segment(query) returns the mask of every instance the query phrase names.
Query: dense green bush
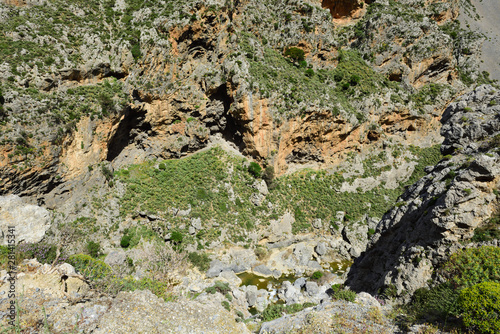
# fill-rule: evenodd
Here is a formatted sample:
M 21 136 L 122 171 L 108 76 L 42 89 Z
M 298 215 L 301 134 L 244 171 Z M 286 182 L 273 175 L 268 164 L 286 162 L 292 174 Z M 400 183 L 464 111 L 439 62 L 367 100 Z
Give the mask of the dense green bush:
M 459 286 L 468 287 L 486 281 L 491 281 L 500 283 L 500 248 L 492 246 L 485 246 L 477 248 L 471 248 L 462 250 L 452 255 L 448 261 L 443 266 L 444 273 L 450 277 L 451 282 Z
M 355 86 L 360 83 L 361 79 L 362 78 L 358 75 L 355 75 L 355 74 L 350 77 L 350 81 L 349 81 L 351 85 Z
M 262 175 L 263 180 L 265 181 L 267 186 L 270 188 L 273 186 L 273 182 L 275 175 L 274 167 L 272 166 L 267 166 L 264 171 Z
M 255 177 L 260 177 L 262 172 L 262 168 L 261 167 L 258 163 L 254 162 L 250 162 L 249 166 L 248 167 L 248 172 L 254 176 Z
M 107 264 L 100 260 L 95 259 L 88 255 L 84 254 L 77 254 L 69 257 L 68 261 L 80 274 L 84 275 L 87 279 L 92 280 L 102 279 L 111 273 L 111 268 Z
M 101 253 L 101 248 L 100 244 L 93 241 L 88 241 L 86 248 L 89 255 L 95 258 L 97 258 Z
M 182 233 L 177 231 L 173 231 L 171 235 L 171 240 L 174 244 L 175 245 L 180 245 L 182 243 L 183 239 L 184 238 Z
M 317 280 L 318 280 L 323 277 L 323 273 L 320 271 L 315 271 L 311 276 L 312 279 Z
M 196 252 L 192 252 L 188 254 L 188 258 L 190 262 L 202 272 L 204 272 L 209 269 L 210 265 L 210 261 L 211 261 L 207 254 L 203 253 L 201 254 Z
M 277 304 L 269 304 L 264 310 L 261 315 L 262 321 L 264 322 L 271 321 L 280 317 L 284 314 L 292 314 L 300 311 L 304 309 L 316 305 L 312 303 L 305 303 L 303 304 L 293 304 L 289 305 Z
M 122 248 L 128 248 L 130 245 L 130 241 L 132 237 L 130 234 L 124 234 L 121 239 L 120 244 Z
M 463 312 L 463 319 L 464 323 L 467 327 L 477 329 L 483 333 L 500 333 L 500 284 L 493 282 L 484 282 L 464 289 L 461 292 L 458 300 Z
M 218 292 L 224 295 L 232 290 L 231 289 L 229 286 L 229 283 L 225 282 L 217 281 L 215 281 L 213 286 L 206 288 L 205 290 L 207 293 L 214 294 L 217 292 Z
M 346 290 L 342 284 L 335 284 L 331 286 L 331 292 L 327 292 L 332 296 L 333 299 L 340 300 L 345 300 L 350 302 L 354 302 L 356 297 L 356 293 L 354 291 L 350 290 Z
M 305 58 L 305 53 L 302 49 L 295 47 L 291 47 L 286 50 L 284 55 L 287 57 L 291 58 L 294 61 L 303 61 Z
M 418 318 L 426 318 L 429 320 L 434 320 L 445 319 L 449 316 L 459 316 L 460 310 L 457 300 L 460 292 L 450 283 L 446 282 L 431 288 L 421 288 L 415 291 L 409 310 L 413 314 Z

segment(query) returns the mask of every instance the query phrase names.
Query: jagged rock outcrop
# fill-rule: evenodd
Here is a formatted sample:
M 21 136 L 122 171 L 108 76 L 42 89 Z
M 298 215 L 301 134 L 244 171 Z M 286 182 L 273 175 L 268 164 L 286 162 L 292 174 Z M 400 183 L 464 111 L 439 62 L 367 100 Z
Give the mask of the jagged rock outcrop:
M 427 285 L 429 280 L 433 278 L 434 269 L 448 257 L 450 253 L 461 247 L 460 242 L 466 242 L 473 236 L 474 230 L 486 221 L 491 215 L 498 200 L 493 190 L 500 188 L 500 157 L 499 153 L 500 123 L 500 93 L 491 86 L 481 86 L 474 91 L 463 96 L 447 108 L 442 119 L 443 125 L 441 132 L 445 139 L 442 146 L 442 152 L 448 155 L 435 166 L 427 168 L 428 174 L 410 187 L 399 199 L 395 207 L 386 214 L 379 223 L 366 252 L 356 259 L 348 275 L 347 283 L 352 289 L 373 293 L 381 293 L 390 286 L 400 296 L 408 298 L 416 289 Z
M 361 332 L 384 333 L 395 333 L 399 332 L 398 328 L 389 320 L 383 314 L 380 309 L 380 305 L 376 306 L 369 305 L 364 303 L 358 299 L 356 304 L 343 301 L 326 302 L 312 308 L 307 309 L 292 315 L 286 315 L 275 320 L 263 323 L 259 333 L 263 334 L 266 333 L 280 334 L 291 333 L 297 331 L 301 333 L 356 333 Z M 376 314 L 378 317 L 371 317 L 370 314 Z

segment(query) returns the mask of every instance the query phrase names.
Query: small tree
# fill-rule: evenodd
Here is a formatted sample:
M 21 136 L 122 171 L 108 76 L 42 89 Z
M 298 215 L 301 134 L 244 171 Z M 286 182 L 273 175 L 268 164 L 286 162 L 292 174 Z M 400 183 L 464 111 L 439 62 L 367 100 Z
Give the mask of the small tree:
M 270 165 L 266 167 L 262 175 L 262 177 L 266 183 L 268 187 L 271 187 L 275 176 L 274 167 Z
M 302 49 L 295 47 L 290 47 L 292 48 L 288 48 L 285 52 L 285 56 L 291 58 L 294 62 L 303 61 L 305 60 L 305 53 Z
M 261 176 L 262 170 L 261 166 L 258 163 L 254 162 L 250 162 L 248 169 L 249 173 L 256 177 L 256 178 Z
M 94 258 L 97 258 L 101 253 L 101 248 L 100 244 L 93 241 L 88 241 L 87 245 L 86 246 L 88 254 Z

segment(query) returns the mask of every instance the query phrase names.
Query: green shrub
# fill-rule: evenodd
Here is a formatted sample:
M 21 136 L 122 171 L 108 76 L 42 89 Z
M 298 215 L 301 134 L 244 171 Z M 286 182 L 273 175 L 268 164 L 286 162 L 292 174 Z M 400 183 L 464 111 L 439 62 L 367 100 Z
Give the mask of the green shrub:
M 415 314 L 419 318 L 425 318 L 431 320 L 445 319 L 451 315 L 456 317 L 460 312 L 459 306 L 457 302 L 459 294 L 459 291 L 454 288 L 453 284 L 447 282 L 438 285 L 429 289 L 427 288 L 421 288 L 415 291 L 410 306 L 410 311 Z
M 231 310 L 230 305 L 228 301 L 222 301 L 221 304 L 227 311 L 230 311 Z
M 263 312 L 262 311 L 261 317 L 263 322 L 271 321 L 280 317 L 285 313 L 288 314 L 292 314 L 300 311 L 304 309 L 316 305 L 312 303 L 305 303 L 303 304 L 293 304 L 289 305 L 277 304 L 269 304 Z
M 367 237 L 370 238 L 375 234 L 376 230 L 372 228 L 369 228 L 367 233 Z
M 350 81 L 349 81 L 351 85 L 355 86 L 360 83 L 361 79 L 362 78 L 358 75 L 353 75 L 350 77 Z
M 213 286 L 206 288 L 205 290 L 207 293 L 214 294 L 217 292 L 218 292 L 224 295 L 231 291 L 231 288 L 229 287 L 229 283 L 225 282 L 217 281 L 215 281 Z
M 343 288 L 343 285 L 341 284 L 335 284 L 331 286 L 332 294 L 333 294 L 339 291 Z
M 160 170 L 165 170 L 166 168 L 166 167 L 165 163 L 160 163 L 158 167 Z
M 117 291 L 127 291 L 144 290 L 148 290 L 160 298 L 164 299 L 166 301 L 173 301 L 174 299 L 173 295 L 169 292 L 171 287 L 171 283 L 159 280 L 155 280 L 148 277 L 141 278 L 139 281 L 131 277 L 128 277 L 120 279 L 115 277 L 110 279 L 103 284 L 106 285 L 113 285 Z
M 108 166 L 102 165 L 101 170 L 103 174 L 108 182 L 112 180 L 113 178 L 113 172 L 107 167 Z
M 323 273 L 320 271 L 315 271 L 311 276 L 312 279 L 317 280 L 318 280 L 323 277 Z
M 135 60 L 137 60 L 141 58 L 142 57 L 142 53 L 140 48 L 140 44 L 139 43 L 135 43 L 137 44 L 132 45 L 131 52 Z
M 263 180 L 265 181 L 268 187 L 270 187 L 272 186 L 275 175 L 274 167 L 272 166 L 267 166 L 264 171 L 262 175 Z
M 183 235 L 182 233 L 177 231 L 173 231 L 171 235 L 171 241 L 176 245 L 178 245 L 182 243 L 183 239 Z
M 250 162 L 249 166 L 248 167 L 248 172 L 253 175 L 253 176 L 257 178 L 261 176 L 262 169 L 260 165 L 258 163 L 254 162 Z
M 86 248 L 89 255 L 95 258 L 97 258 L 101 253 L 101 248 L 100 244 L 93 241 L 88 241 Z
M 308 69 L 305 71 L 305 75 L 309 77 L 312 77 L 314 74 L 314 70 L 312 69 Z
M 130 234 L 127 234 L 123 235 L 120 242 L 120 246 L 123 248 L 128 248 L 130 245 L 130 241 L 132 237 Z
M 210 261 L 211 261 L 207 254 L 203 253 L 201 254 L 196 252 L 192 252 L 188 254 L 188 258 L 190 262 L 202 272 L 204 272 L 209 269 L 210 265 Z
M 484 333 L 500 333 L 500 284 L 493 282 L 483 282 L 462 290 L 459 297 L 458 301 L 463 311 L 463 321 L 466 326 L 470 328 L 475 328 Z
M 264 322 L 271 321 L 275 319 L 280 318 L 283 314 L 285 310 L 285 305 L 279 304 L 269 304 L 264 310 L 261 315 L 262 321 Z
M 334 80 L 337 82 L 341 82 L 343 80 L 344 76 L 343 72 L 337 71 L 336 71 L 334 75 Z
M 443 265 L 443 270 L 445 274 L 449 276 L 451 281 L 457 285 L 462 287 L 469 287 L 485 281 L 491 281 L 500 283 L 500 248 L 493 246 L 484 246 L 482 247 L 465 249 L 451 255 L 449 260 Z
M 333 299 L 341 300 L 345 300 L 352 303 L 356 300 L 356 292 L 355 292 L 351 290 L 347 290 L 343 289 L 343 286 L 339 284 L 334 284 L 336 285 L 332 285 L 333 295 L 332 294 Z
M 68 261 L 80 274 L 84 275 L 87 279 L 92 280 L 102 279 L 111 273 L 111 268 L 107 264 L 100 260 L 95 259 L 88 255 L 84 254 L 77 254 L 69 257 Z
M 284 55 L 287 57 L 291 58 L 294 61 L 303 61 L 305 58 L 305 53 L 302 49 L 295 47 L 291 47 L 286 50 Z

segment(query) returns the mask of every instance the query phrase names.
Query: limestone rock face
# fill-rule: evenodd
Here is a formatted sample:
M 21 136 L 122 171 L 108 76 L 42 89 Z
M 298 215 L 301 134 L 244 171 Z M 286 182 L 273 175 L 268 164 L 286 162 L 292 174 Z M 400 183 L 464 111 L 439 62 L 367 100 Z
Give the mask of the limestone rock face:
M 405 292 L 408 297 L 417 289 L 426 285 L 428 280 L 433 278 L 433 268 L 462 246 L 457 242 L 469 240 L 473 235 L 474 230 L 490 217 L 498 200 L 492 190 L 500 188 L 500 162 L 497 139 L 500 135 L 500 107 L 496 105 L 500 98 L 500 93 L 490 86 L 482 86 L 472 92 L 465 95 L 447 108 L 442 119 L 443 125 L 441 132 L 445 139 L 442 146 L 442 152 L 449 155 L 435 166 L 427 168 L 428 174 L 407 189 L 393 209 L 383 216 L 369 245 L 366 252 L 356 259 L 349 273 L 347 283 L 354 290 L 376 293 L 392 285 L 400 295 Z
M 15 232 L 14 232 L 16 244 L 23 242 L 28 243 L 36 243 L 41 241 L 50 225 L 51 215 L 46 209 L 38 206 L 25 203 L 23 199 L 15 195 L 9 195 L 5 196 L 0 196 L 0 229 L 1 233 L 0 238 L 0 243 L 3 245 L 7 245 L 8 226 L 15 226 Z
M 198 301 L 183 301 L 166 303 L 147 290 L 142 291 L 126 292 L 119 293 L 108 311 L 102 316 L 94 333 L 150 333 L 154 332 L 169 333 L 241 333 L 250 333 L 243 324 L 237 323 L 231 315 L 217 302 L 203 304 Z

